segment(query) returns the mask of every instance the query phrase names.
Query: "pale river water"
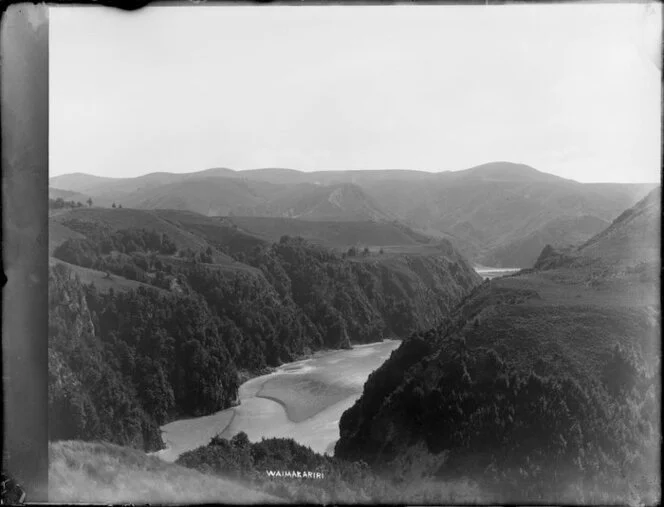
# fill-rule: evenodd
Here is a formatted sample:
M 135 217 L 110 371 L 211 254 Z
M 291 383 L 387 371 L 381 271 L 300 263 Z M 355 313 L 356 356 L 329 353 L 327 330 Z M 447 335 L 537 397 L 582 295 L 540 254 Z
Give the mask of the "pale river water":
M 474 267 L 475 271 L 483 278 L 487 278 L 492 279 L 494 278 L 511 274 L 518 272 L 522 268 L 499 268 L 485 267 Z
M 339 418 L 360 396 L 369 374 L 380 366 L 401 343 L 397 340 L 387 340 L 377 343 L 356 346 L 351 350 L 340 350 L 318 353 L 310 358 L 283 365 L 272 373 L 251 379 L 239 387 L 240 405 L 208 416 L 175 421 L 162 426 L 162 436 L 167 448 L 154 454 L 167 461 L 174 461 L 182 453 L 209 443 L 210 439 L 218 434 L 225 438 L 229 438 L 241 431 L 245 431 L 251 441 L 259 441 L 263 438 L 280 437 L 291 438 L 317 452 L 333 454 L 334 445 L 339 437 Z
M 195 418 L 178 420 L 162 426 L 162 436 L 167 448 L 154 454 L 168 461 L 174 461 L 182 453 L 207 444 L 213 436 L 218 434 L 227 439 L 243 430 L 251 441 L 258 441 L 262 438 L 279 437 L 291 438 L 319 453 L 333 453 L 334 444 L 339 439 L 339 418 L 361 395 L 364 384 L 370 373 L 379 367 L 400 344 L 399 340 L 386 340 L 379 343 L 355 346 L 352 350 L 340 350 L 318 353 L 310 358 L 283 365 L 272 373 L 251 379 L 239 387 L 240 405 L 211 415 Z M 475 267 L 476 272 L 484 278 L 493 278 L 516 272 L 519 268 L 501 268 Z

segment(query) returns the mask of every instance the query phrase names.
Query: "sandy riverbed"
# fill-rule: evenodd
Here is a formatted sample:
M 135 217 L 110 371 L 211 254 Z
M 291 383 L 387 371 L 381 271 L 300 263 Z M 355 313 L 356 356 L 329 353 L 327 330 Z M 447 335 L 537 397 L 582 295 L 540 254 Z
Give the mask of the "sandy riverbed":
M 243 430 L 252 441 L 273 437 L 292 438 L 318 452 L 332 453 L 334 445 L 339 436 L 339 418 L 360 396 L 365 382 L 371 372 L 380 366 L 399 345 L 399 341 L 387 340 L 379 343 L 356 346 L 351 350 L 339 350 L 320 353 L 310 358 L 283 365 L 272 373 L 251 379 L 240 386 L 240 405 L 208 416 L 172 422 L 162 427 L 162 435 L 167 448 L 155 454 L 167 461 L 173 461 L 182 453 L 206 444 L 216 433 L 228 438 Z

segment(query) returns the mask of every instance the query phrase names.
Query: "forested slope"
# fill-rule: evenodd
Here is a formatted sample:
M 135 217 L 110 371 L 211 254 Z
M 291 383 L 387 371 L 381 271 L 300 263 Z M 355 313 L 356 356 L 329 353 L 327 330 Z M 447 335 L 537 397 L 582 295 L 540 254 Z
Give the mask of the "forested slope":
M 353 260 L 298 238 L 284 237 L 273 245 L 208 218 L 189 213 L 121 210 L 73 210 L 72 216 L 58 215 L 55 225 L 60 240 L 52 245 L 54 261 L 50 276 L 50 430 L 52 439 L 100 439 L 154 451 L 162 446 L 158 426 L 174 418 L 207 414 L 229 407 L 237 399 L 238 370 L 256 373 L 323 348 L 339 348 L 389 337 L 400 337 L 435 324 L 455 305 L 456 301 L 480 281 L 478 276 L 450 246 L 441 245 L 436 255 L 368 255 Z M 104 288 L 82 283 L 73 271 L 78 265 L 101 274 Z M 126 227 L 125 216 L 139 217 L 141 227 Z M 140 281 L 137 289 L 127 290 L 128 283 L 112 283 L 116 279 Z
M 411 473 L 410 480 L 468 478 L 478 480 L 480 487 L 502 502 L 619 502 L 656 503 L 661 495 L 659 475 L 661 369 L 659 273 L 637 269 L 643 262 L 653 262 L 649 242 L 639 255 L 614 262 L 616 252 L 628 252 L 640 245 L 642 230 L 653 230 L 643 212 L 648 202 L 638 204 L 591 243 L 597 252 L 606 251 L 606 258 L 583 256 L 586 247 L 565 253 L 546 247 L 533 269 L 487 282 L 474 289 L 442 324 L 426 332 L 412 334 L 368 380 L 361 398 L 342 415 L 335 457 L 367 461 L 374 470 L 398 480 Z M 437 459 L 437 465 L 412 477 L 413 463 Z M 638 223 L 627 217 L 640 217 Z

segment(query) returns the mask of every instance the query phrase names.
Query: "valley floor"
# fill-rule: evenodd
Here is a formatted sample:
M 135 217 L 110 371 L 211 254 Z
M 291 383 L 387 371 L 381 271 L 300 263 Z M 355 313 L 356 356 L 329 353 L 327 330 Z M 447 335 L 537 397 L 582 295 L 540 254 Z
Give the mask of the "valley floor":
M 154 454 L 167 461 L 174 461 L 182 453 L 207 444 L 213 436 L 218 434 L 227 439 L 242 431 L 246 433 L 252 441 L 274 437 L 291 438 L 319 453 L 332 453 L 334 444 L 339 437 L 338 421 L 341 416 L 358 398 L 368 375 L 388 358 L 391 352 L 399 346 L 399 340 L 386 340 L 378 343 L 355 346 L 352 350 L 340 350 L 317 353 L 313 357 L 283 365 L 270 374 L 253 378 L 241 385 L 239 392 L 241 404 L 212 415 L 175 421 L 162 426 L 162 437 L 168 447 Z

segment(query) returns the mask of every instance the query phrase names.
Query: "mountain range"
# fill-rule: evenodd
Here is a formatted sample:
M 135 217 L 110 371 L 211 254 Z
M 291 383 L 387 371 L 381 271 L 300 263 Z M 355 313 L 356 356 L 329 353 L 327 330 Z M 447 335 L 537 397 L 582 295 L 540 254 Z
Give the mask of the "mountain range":
M 109 207 L 114 203 L 126 208 L 187 210 L 209 216 L 285 218 L 310 222 L 357 222 L 400 223 L 418 234 L 436 238 L 446 238 L 467 258 L 477 264 L 500 267 L 530 267 L 545 244 L 561 247 L 576 244 L 589 239 L 610 224 L 624 209 L 629 208 L 657 185 L 641 184 L 581 183 L 542 172 L 526 165 L 506 162 L 495 162 L 460 171 L 435 173 L 406 170 L 329 171 L 307 172 L 277 168 L 236 171 L 224 167 L 186 174 L 153 173 L 133 178 L 108 178 L 79 173 L 56 176 L 50 179 L 50 196 L 82 201 L 92 198 L 95 206 Z M 257 232 L 266 222 L 255 221 Z M 244 225 L 250 232 L 252 222 L 244 220 Z M 325 240 L 326 232 L 316 233 Z

